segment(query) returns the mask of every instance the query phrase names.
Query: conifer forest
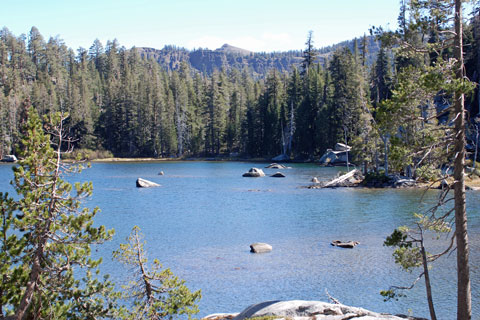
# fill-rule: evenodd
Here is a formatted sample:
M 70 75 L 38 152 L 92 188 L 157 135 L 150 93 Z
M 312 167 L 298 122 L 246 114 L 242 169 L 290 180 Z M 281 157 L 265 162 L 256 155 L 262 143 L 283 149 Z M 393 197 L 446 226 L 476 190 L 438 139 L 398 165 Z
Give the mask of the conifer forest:
M 452 91 L 441 87 L 441 82 L 451 76 L 453 54 L 447 8 L 440 1 L 438 5 L 402 7 L 399 17 L 399 29 L 393 32 L 373 27 L 369 34 L 338 46 L 320 50 L 315 48 L 313 34 L 309 33 L 302 51 L 285 53 L 257 54 L 238 51 L 224 52 L 222 63 L 200 70 L 192 66 L 187 50 L 167 46 L 161 52 L 169 54 L 160 59 L 143 48 L 125 49 L 115 39 L 104 44 L 96 39 L 89 49 L 80 48 L 75 51 L 66 47 L 60 38 L 44 39 L 37 27 L 32 27 L 28 35 L 14 35 L 5 27 L 0 34 L 0 154 L 15 153 L 26 104 L 32 104 L 41 115 L 57 111 L 69 112 L 68 130 L 75 139 L 75 149 L 101 151 L 117 157 L 222 157 L 267 158 L 285 154 L 289 159 L 305 161 L 317 159 L 338 141 L 354 146 L 353 161 L 371 168 L 388 161 L 391 170 L 402 171 L 406 165 L 426 171 L 440 164 L 433 153 L 420 165 L 421 157 L 412 156 L 431 141 L 446 133 L 439 128 L 449 126 L 449 107 L 452 103 Z M 465 18 L 464 43 L 466 77 L 476 83 L 480 74 L 480 22 L 477 12 Z M 478 88 L 469 91 L 466 101 L 469 125 L 467 137 L 472 147 L 477 141 Z M 200 49 L 192 53 L 205 56 L 208 50 Z M 292 63 L 286 68 L 277 62 L 286 60 Z M 412 18 L 419 14 L 423 17 L 416 20 Z M 257 68 L 260 60 L 263 68 Z

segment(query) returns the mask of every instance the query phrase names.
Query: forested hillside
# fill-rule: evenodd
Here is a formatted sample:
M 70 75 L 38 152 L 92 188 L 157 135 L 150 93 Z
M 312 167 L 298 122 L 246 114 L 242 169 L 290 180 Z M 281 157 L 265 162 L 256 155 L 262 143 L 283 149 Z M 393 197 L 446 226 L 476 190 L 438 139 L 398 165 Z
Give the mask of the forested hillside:
M 449 49 L 405 55 L 401 44 L 392 40 L 394 36 L 406 43 L 431 47 L 445 42 L 447 23 L 417 25 L 409 24 L 405 21 L 400 30 L 388 37 L 384 35 L 376 40 L 371 35 L 330 48 L 315 49 L 313 35 L 309 33 L 304 50 L 282 53 L 254 53 L 227 45 L 214 51 L 199 49 L 193 51 L 172 47 L 159 50 L 143 48 L 126 49 L 115 40 L 103 44 L 96 39 L 89 49 L 74 50 L 65 46 L 60 38 L 45 39 L 34 26 L 27 35 L 15 36 L 5 27 L 0 33 L 0 154 L 14 153 L 27 104 L 32 104 L 42 115 L 56 110 L 69 112 L 68 126 L 72 135 L 77 138 L 76 149 L 106 150 L 119 157 L 171 157 L 214 156 L 271 157 L 283 154 L 292 159 L 314 160 L 338 141 L 354 145 L 354 161 L 376 168 L 388 159 L 392 170 L 401 170 L 406 162 L 415 166 L 414 149 L 428 142 L 439 127 L 448 125 L 448 113 L 437 114 L 451 103 L 451 95 L 439 87 L 427 89 L 420 86 L 423 74 L 451 58 L 453 52 Z M 478 82 L 479 21 L 476 17 L 465 26 L 465 44 L 467 76 Z M 466 100 L 471 116 L 478 113 L 478 95 L 473 94 Z M 407 89 L 417 89 L 417 97 L 400 95 Z

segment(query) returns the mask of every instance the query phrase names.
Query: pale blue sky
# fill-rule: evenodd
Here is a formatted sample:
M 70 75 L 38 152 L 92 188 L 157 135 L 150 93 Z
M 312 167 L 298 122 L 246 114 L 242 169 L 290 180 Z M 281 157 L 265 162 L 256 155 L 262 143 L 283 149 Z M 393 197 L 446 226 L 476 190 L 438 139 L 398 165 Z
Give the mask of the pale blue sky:
M 36 26 L 47 41 L 50 36 L 59 36 L 70 47 L 77 50 L 80 46 L 88 49 L 97 37 L 105 46 L 107 41 L 117 38 L 120 44 L 128 48 L 133 46 L 161 48 L 170 44 L 191 49 L 200 47 L 214 49 L 226 43 L 253 51 L 282 51 L 303 49 L 308 31 L 313 30 L 315 47 L 322 47 L 361 36 L 373 25 L 388 27 L 395 30 L 399 7 L 399 0 L 235 0 L 135 0 L 1 0 L 0 27 L 6 27 L 16 35 L 27 34 L 32 26 Z

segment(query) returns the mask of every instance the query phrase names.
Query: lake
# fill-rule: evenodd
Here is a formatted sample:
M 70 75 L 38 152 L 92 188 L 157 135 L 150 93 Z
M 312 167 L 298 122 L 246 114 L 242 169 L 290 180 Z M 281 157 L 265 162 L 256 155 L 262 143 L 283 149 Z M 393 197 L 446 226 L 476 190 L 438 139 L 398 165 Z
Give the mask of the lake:
M 320 167 L 314 164 L 291 164 L 292 168 L 283 170 L 287 178 L 272 178 L 268 176 L 279 170 L 264 169 L 267 177 L 257 178 L 243 178 L 242 174 L 252 167 L 264 167 L 266 163 L 224 162 L 156 162 L 152 163 L 95 163 L 74 179 L 81 181 L 93 181 L 94 193 L 84 204 L 90 207 L 101 207 L 95 222 L 116 230 L 114 239 L 98 248 L 95 254 L 103 257 L 102 271 L 112 274 L 113 279 L 125 279 L 126 269 L 111 259 L 111 252 L 124 242 L 134 225 L 138 225 L 144 234 L 150 259 L 157 258 L 181 278 L 185 279 L 190 290 L 203 289 L 199 316 L 217 312 L 239 312 L 251 304 L 269 300 L 303 299 L 329 301 L 325 291 L 343 303 L 380 312 L 411 314 L 425 317 L 429 315 L 425 295 L 424 283 L 420 282 L 399 301 L 385 302 L 378 292 L 392 285 L 409 285 L 418 273 L 405 273 L 394 262 L 391 248 L 383 247 L 383 241 L 397 226 L 413 224 L 413 212 L 422 212 L 436 199 L 437 191 L 429 191 L 421 202 L 423 191 L 412 189 L 305 189 L 312 177 L 317 176 L 320 180 L 335 177 L 340 169 Z M 432 270 L 433 297 L 439 319 L 456 319 L 456 288 L 455 253 L 436 262 Z M 479 274 L 480 258 L 480 191 L 467 191 L 473 309 L 474 319 L 480 314 Z M 9 181 L 13 178 L 11 165 L 0 165 L 0 191 L 12 191 Z M 266 242 L 273 246 L 273 252 L 262 254 L 250 254 L 249 245 L 255 242 Z M 330 247 L 330 241 L 337 240 L 357 240 L 361 243 L 354 250 Z M 135 187 L 135 181 L 138 176 L 161 184 L 159 188 L 140 189 Z M 436 253 L 445 239 L 430 242 L 431 253 Z M 164 170 L 165 176 L 157 175 Z

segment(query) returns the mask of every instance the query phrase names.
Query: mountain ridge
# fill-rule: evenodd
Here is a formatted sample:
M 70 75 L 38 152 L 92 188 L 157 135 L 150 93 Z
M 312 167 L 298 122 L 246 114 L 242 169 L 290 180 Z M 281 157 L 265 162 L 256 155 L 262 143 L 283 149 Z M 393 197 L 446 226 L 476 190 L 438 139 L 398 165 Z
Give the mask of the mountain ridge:
M 169 71 L 179 69 L 182 62 L 186 62 L 195 72 L 205 73 L 210 75 L 217 70 L 232 70 L 230 69 L 246 70 L 249 74 L 255 78 L 264 78 L 270 69 L 275 69 L 280 72 L 291 72 L 295 66 L 299 68 L 303 59 L 303 50 L 295 50 L 279 52 L 255 52 L 225 43 L 222 47 L 211 50 L 207 48 L 201 48 L 190 50 L 180 47 L 170 45 L 160 49 L 145 47 L 137 47 L 138 52 L 143 58 L 156 60 L 162 67 Z M 355 44 L 355 39 L 341 42 L 331 46 L 316 49 L 317 55 L 317 62 L 325 66 L 328 60 L 335 50 L 343 47 L 347 47 L 353 51 Z M 371 65 L 375 61 L 379 46 L 373 36 L 367 36 L 367 65 Z M 360 42 L 357 37 L 357 45 Z

